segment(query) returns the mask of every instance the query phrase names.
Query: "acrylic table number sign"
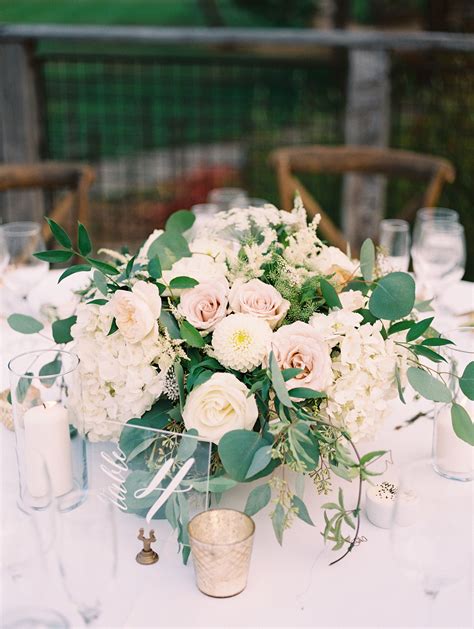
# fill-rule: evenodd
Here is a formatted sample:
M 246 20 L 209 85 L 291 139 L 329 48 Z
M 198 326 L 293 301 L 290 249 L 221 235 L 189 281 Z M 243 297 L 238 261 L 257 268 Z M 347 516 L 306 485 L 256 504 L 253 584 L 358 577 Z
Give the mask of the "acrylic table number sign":
M 122 513 L 135 514 L 145 519 L 147 525 L 154 519 L 166 519 L 177 532 L 184 559 L 189 555 L 189 545 L 187 525 L 191 517 L 209 508 L 209 484 L 211 444 L 192 433 L 179 434 L 163 430 L 144 427 L 133 423 L 136 419 L 122 426 L 119 441 L 98 444 L 94 465 L 98 467 L 100 488 L 102 496 L 107 499 Z

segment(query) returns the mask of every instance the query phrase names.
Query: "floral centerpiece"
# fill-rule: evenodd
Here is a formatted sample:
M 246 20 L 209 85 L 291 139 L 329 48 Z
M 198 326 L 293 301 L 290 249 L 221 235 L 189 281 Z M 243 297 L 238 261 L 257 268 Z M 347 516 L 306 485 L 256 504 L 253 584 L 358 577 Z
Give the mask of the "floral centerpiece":
M 406 384 L 429 400 L 452 403 L 453 428 L 461 439 L 474 444 L 473 425 L 467 411 L 454 400 L 445 375 L 436 367 L 445 360 L 439 350 L 450 342 L 431 327 L 433 317 L 423 315 L 430 304 L 415 302 L 415 282 L 409 274 L 383 271 L 371 240 L 364 241 L 359 262 L 319 240 L 317 215 L 310 222 L 298 196 L 292 213 L 268 205 L 263 208 L 235 209 L 217 214 L 213 223 L 193 236 L 194 214 L 181 210 L 170 217 L 164 231 L 155 231 L 136 254 L 109 252 L 112 263 L 91 257 L 92 247 L 86 228 L 79 224 L 77 247 L 58 224 L 48 221 L 60 249 L 35 254 L 44 261 L 65 262 L 78 255 L 84 261 L 65 270 L 59 280 L 81 271 L 91 271 L 92 282 L 73 317 L 53 323 L 52 331 L 56 343 L 72 342 L 81 362 L 84 414 L 87 436 L 91 441 L 120 439 L 120 425 L 140 419 L 141 425 L 181 433 L 191 432 L 212 443 L 210 490 L 217 495 L 238 484 L 262 479 L 249 494 L 245 512 L 252 515 L 273 501 L 271 516 L 278 542 L 295 516 L 313 525 L 303 499 L 301 477 L 310 476 L 317 492 L 328 493 L 333 476 L 359 481 L 358 501 L 354 508 L 346 508 L 341 490 L 337 503 L 324 504 L 324 538 L 333 542 L 336 551 L 347 545 L 346 554 L 353 548 L 358 536 L 362 482 L 375 474 L 371 465 L 386 454 L 382 450 L 359 455 L 357 441 L 374 435 L 386 416 L 392 399 L 398 395 L 403 402 Z M 19 331 L 35 331 L 42 324 L 22 315 L 12 315 L 9 323 Z M 473 363 L 457 378 L 465 394 L 473 400 Z M 184 514 L 173 514 L 173 525 L 181 518 L 180 541 L 186 546 Z M 144 443 L 141 454 L 151 466 L 153 456 L 152 444 Z M 280 471 L 286 467 L 297 473 L 293 486 Z

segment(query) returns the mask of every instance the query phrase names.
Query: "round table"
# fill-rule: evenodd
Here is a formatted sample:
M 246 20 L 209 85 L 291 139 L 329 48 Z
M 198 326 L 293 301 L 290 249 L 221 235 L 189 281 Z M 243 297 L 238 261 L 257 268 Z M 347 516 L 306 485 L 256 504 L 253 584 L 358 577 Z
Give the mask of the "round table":
M 207 598 L 196 589 L 192 565 L 183 566 L 174 535 L 166 521 L 154 522 L 160 561 L 152 566 L 139 566 L 134 559 L 140 545 L 135 535 L 144 521 L 134 515 L 118 513 L 119 561 L 117 581 L 96 626 L 103 627 L 417 627 L 426 625 L 428 605 L 420 585 L 407 579 L 391 553 L 390 532 L 373 526 L 363 513 L 360 534 L 368 540 L 360 544 L 342 562 L 330 567 L 328 563 L 337 557 L 324 543 L 320 532 L 323 527 L 321 504 L 330 500 L 330 496 L 318 496 L 308 478 L 305 490 L 305 501 L 316 527 L 311 527 L 297 519 L 285 534 L 282 548 L 276 541 L 269 516 L 271 505 L 255 516 L 256 532 L 248 587 L 241 595 L 228 599 Z M 421 410 L 429 409 L 429 401 L 410 401 L 405 406 L 397 401 L 393 405 L 393 412 L 374 442 L 361 444 L 361 450 L 391 449 L 394 468 L 419 458 L 430 456 L 433 422 L 423 416 L 408 426 L 403 423 Z M 473 621 L 472 574 L 471 578 L 441 591 L 435 606 L 433 626 L 448 627 L 471 627 Z M 19 335 L 8 328 L 4 304 L 0 322 L 1 353 L 0 390 L 8 386 L 7 361 L 13 355 L 33 348 L 48 346 L 48 340 Z M 75 301 L 70 290 L 77 285 L 77 275 L 57 286 L 58 272 L 52 271 L 29 298 L 35 308 L 42 302 L 62 304 L 62 315 L 67 316 L 73 310 Z M 49 575 L 43 584 L 42 601 L 67 616 L 74 627 L 82 624 L 63 591 L 53 554 L 49 559 Z M 12 480 L 16 473 L 14 434 L 0 426 L 2 488 L 3 494 L 14 491 Z M 466 312 L 474 306 L 474 285 L 464 282 L 451 288 L 450 301 L 458 312 Z M 236 488 L 225 495 L 220 505 L 243 509 L 251 485 Z M 91 487 L 96 483 L 98 444 L 88 444 L 88 450 Z M 343 485 L 347 506 L 355 499 L 356 486 L 335 477 L 334 488 Z M 29 596 L 25 593 L 20 601 L 8 601 L 8 606 L 27 603 Z M 466 518 L 473 518 L 472 502 L 465 505 Z

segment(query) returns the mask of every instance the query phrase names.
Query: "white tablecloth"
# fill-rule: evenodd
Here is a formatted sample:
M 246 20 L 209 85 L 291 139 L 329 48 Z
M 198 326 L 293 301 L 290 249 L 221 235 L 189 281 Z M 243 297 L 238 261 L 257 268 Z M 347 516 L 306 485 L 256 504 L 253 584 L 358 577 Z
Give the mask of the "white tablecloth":
M 136 536 L 142 520 L 136 516 L 119 513 L 119 571 L 113 594 L 113 604 L 108 604 L 97 625 L 101 627 L 397 627 L 426 627 L 427 602 L 419 584 L 409 581 L 392 557 L 389 531 L 376 528 L 363 515 L 360 534 L 368 538 L 343 561 L 330 568 L 328 564 L 337 556 L 325 547 L 320 532 L 322 528 L 322 513 L 319 507 L 329 497 L 318 496 L 308 479 L 304 497 L 316 527 L 311 527 L 298 520 L 285 533 L 283 547 L 279 546 L 273 533 L 268 507 L 254 517 L 257 526 L 248 588 L 238 597 L 218 600 L 204 596 L 195 587 L 192 566 L 183 566 L 167 522 L 154 523 L 160 562 L 151 566 L 139 566 L 134 559 L 139 546 Z M 395 427 L 414 415 L 423 403 L 411 403 L 406 406 L 396 402 L 391 416 L 374 443 L 364 444 L 362 450 L 391 448 L 395 467 L 431 454 L 432 421 L 423 417 L 410 426 L 396 431 Z M 432 626 L 449 627 L 471 627 L 473 622 L 472 578 L 442 591 L 436 602 Z M 8 330 L 4 314 L 0 322 L 1 354 L 0 390 L 7 386 L 6 361 L 14 354 L 30 349 L 37 341 Z M 52 556 L 49 577 L 44 582 L 45 591 L 42 601 L 63 612 L 75 627 L 82 624 L 62 589 Z M 14 435 L 0 426 L 1 463 L 3 491 L 9 491 L 16 466 L 14 451 Z M 63 301 L 69 286 L 59 289 L 54 285 L 57 274 L 51 273 L 31 298 L 32 303 Z M 473 308 L 474 285 L 465 282 L 452 288 L 451 303 L 461 313 Z M 221 504 L 243 509 L 250 486 L 237 488 L 226 495 Z M 97 447 L 89 446 L 91 485 L 95 484 Z M 355 492 L 355 487 L 341 480 L 348 505 Z M 26 592 L 22 601 L 2 601 L 2 605 L 24 604 L 29 600 Z M 466 503 L 466 518 L 473 518 L 472 504 Z M 40 347 L 48 344 L 45 340 L 39 340 Z

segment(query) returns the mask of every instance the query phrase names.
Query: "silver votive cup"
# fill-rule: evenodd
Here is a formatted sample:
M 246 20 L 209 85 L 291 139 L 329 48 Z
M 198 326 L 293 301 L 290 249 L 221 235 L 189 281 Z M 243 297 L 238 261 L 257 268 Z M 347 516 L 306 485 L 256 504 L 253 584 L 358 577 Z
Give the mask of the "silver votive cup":
M 214 597 L 229 597 L 234 596 L 242 592 L 246 586 L 251 557 L 255 525 L 252 518 L 241 512 L 230 509 L 212 509 L 196 515 L 190 522 L 188 528 L 197 586 L 202 593 Z

